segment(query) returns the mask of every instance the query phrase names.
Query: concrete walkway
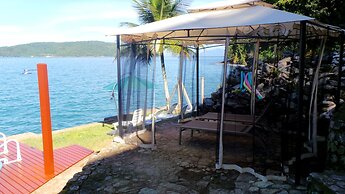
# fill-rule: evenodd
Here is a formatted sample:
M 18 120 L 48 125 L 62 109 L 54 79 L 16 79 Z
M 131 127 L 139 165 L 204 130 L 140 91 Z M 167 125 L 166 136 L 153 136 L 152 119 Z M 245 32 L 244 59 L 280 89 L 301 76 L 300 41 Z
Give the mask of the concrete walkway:
M 189 133 L 184 134 L 182 141 L 182 145 L 178 145 L 178 127 L 172 122 L 165 122 L 157 126 L 157 148 L 154 150 L 141 148 L 137 146 L 138 138 L 132 138 L 130 144 L 122 144 L 114 143 L 91 157 L 83 170 L 72 177 L 60 193 L 138 193 L 142 194 L 161 193 L 263 193 L 306 193 L 306 188 L 302 186 L 296 187 L 292 184 L 286 181 L 273 181 L 263 182 L 252 175 L 247 173 L 241 174 L 233 170 L 216 170 L 214 166 L 215 160 L 215 152 L 216 134 L 195 133 L 194 138 L 190 138 Z M 150 140 L 150 131 L 139 136 L 144 140 Z M 239 158 L 239 160 L 245 159 L 247 155 Z

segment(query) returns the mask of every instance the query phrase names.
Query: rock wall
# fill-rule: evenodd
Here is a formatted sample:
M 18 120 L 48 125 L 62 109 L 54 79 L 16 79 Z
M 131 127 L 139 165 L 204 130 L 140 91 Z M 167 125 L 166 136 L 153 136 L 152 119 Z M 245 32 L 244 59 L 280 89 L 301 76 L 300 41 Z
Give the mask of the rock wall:
M 330 169 L 340 171 L 344 171 L 345 173 L 345 105 L 344 105 L 339 108 L 339 109 L 334 115 L 333 119 L 332 120 L 330 129 L 328 137 L 328 151 L 327 168 Z

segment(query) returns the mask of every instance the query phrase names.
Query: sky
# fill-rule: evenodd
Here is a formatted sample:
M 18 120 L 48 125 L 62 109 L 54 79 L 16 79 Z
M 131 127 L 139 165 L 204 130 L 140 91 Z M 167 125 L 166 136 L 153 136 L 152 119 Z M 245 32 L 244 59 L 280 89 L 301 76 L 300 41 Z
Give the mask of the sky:
M 115 42 L 115 37 L 104 36 L 110 34 L 114 29 L 118 28 L 121 22 L 130 22 L 139 23 L 137 15 L 133 7 L 132 0 L 0 0 L 1 4 L 0 9 L 0 46 L 9 46 L 34 42 L 53 42 L 76 41 L 96 40 L 110 42 Z M 192 7 L 210 3 L 218 0 L 194 0 L 189 4 Z

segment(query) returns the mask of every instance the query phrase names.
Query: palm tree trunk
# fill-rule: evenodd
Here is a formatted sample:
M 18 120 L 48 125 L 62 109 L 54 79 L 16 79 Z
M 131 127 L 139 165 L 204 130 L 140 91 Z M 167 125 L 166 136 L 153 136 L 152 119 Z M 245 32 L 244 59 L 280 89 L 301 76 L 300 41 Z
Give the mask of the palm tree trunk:
M 164 88 L 166 100 L 166 104 L 168 111 L 170 108 L 170 96 L 169 92 L 168 83 L 167 79 L 165 65 L 164 54 L 162 51 L 160 55 L 161 63 L 162 75 L 164 84 Z

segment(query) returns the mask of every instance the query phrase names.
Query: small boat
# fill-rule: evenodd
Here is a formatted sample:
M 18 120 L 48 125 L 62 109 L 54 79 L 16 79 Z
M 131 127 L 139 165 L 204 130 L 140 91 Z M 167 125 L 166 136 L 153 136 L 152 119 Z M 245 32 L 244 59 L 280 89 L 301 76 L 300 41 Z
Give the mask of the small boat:
M 33 74 L 28 70 L 30 69 L 24 69 L 23 73 L 21 73 L 25 75 L 28 74 Z

